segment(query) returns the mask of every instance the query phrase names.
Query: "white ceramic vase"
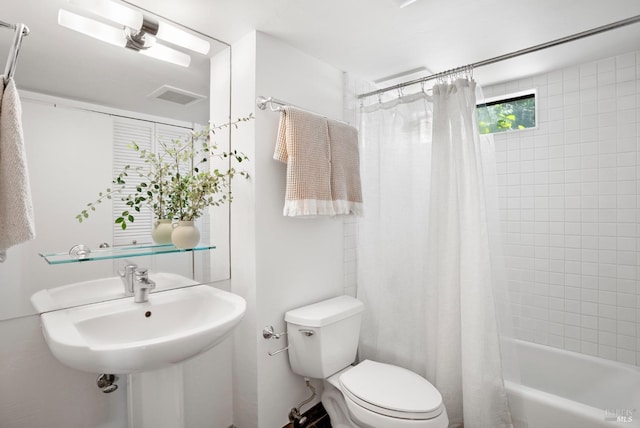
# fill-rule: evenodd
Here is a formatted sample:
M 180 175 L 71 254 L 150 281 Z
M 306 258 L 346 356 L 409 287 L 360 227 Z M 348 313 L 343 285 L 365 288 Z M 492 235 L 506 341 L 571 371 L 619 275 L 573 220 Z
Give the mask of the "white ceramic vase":
M 167 219 L 158 219 L 154 224 L 153 230 L 151 235 L 153 240 L 156 244 L 168 244 L 172 243 L 172 236 L 173 228 L 171 220 Z
M 178 222 L 171 235 L 171 240 L 176 247 L 182 249 L 187 249 L 194 248 L 199 243 L 200 237 L 200 232 L 194 224 L 194 221 L 184 221 L 182 220 Z

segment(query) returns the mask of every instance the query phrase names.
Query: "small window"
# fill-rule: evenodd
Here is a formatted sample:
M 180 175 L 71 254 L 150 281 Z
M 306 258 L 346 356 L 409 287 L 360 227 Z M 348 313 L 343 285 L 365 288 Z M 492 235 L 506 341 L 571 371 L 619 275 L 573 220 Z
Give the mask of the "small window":
M 479 130 L 480 134 L 485 134 L 532 128 L 536 128 L 536 95 L 535 90 L 488 99 L 477 105 L 477 114 Z

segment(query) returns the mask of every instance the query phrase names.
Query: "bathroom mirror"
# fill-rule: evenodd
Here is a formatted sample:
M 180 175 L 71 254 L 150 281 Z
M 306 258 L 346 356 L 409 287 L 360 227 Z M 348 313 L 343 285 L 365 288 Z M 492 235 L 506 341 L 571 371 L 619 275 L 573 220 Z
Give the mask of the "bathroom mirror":
M 96 251 L 101 243 L 114 244 L 114 227 L 111 201 L 106 201 L 81 225 L 74 217 L 104 189 L 110 186 L 114 173 L 114 140 L 125 138 L 135 139 L 139 130 L 151 130 L 153 138 L 177 132 L 189 133 L 191 128 L 205 125 L 211 119 L 219 124 L 228 117 L 230 89 L 230 45 L 139 8 L 145 15 L 170 24 L 210 43 L 210 51 L 205 55 L 170 45 L 191 57 L 190 65 L 186 67 L 148 57 L 133 50 L 111 45 L 58 25 L 58 10 L 78 11 L 81 0 L 22 0 L 5 3 L 0 12 L 0 20 L 12 23 L 25 23 L 31 30 L 23 40 L 14 77 L 22 102 L 22 118 L 35 213 L 36 240 L 8 249 L 6 262 L 0 264 L 0 320 L 36 314 L 29 298 L 38 291 L 89 280 L 115 276 L 121 259 L 49 265 L 38 253 L 67 252 L 76 244 L 83 244 Z M 228 219 L 228 206 L 213 209 L 201 219 L 202 244 L 216 246 L 216 250 L 127 258 L 131 262 L 149 269 L 151 280 L 155 272 L 179 275 L 188 280 L 175 282 L 174 287 L 186 286 L 198 282 L 210 282 L 228 278 L 228 231 L 223 223 Z M 0 66 L 4 67 L 13 37 L 13 30 L 0 29 Z M 229 145 L 229 136 L 219 135 L 217 143 L 223 148 Z M 119 134 L 122 127 L 133 130 L 123 137 Z M 123 6 L 134 7 L 130 2 L 118 2 Z

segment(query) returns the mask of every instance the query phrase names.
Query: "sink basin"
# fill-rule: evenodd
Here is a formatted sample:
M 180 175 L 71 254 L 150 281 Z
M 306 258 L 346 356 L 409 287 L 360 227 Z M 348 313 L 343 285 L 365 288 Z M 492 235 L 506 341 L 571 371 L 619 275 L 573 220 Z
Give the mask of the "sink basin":
M 75 369 L 96 373 L 125 374 L 159 369 L 185 360 L 211 348 L 222 341 L 242 319 L 246 309 L 246 303 L 242 297 L 207 285 L 197 285 L 188 287 L 151 294 L 146 303 L 134 303 L 133 297 L 75 307 L 41 314 L 41 318 L 44 337 L 54 356 L 64 364 Z
M 111 277 L 79 282 L 49 289 L 40 290 L 31 296 L 31 303 L 39 313 L 45 312 L 121 298 L 125 297 L 123 284 L 120 276 Z M 150 272 L 150 276 L 157 285 L 152 292 L 156 292 L 191 285 L 196 285 L 200 283 L 176 274 L 163 272 Z

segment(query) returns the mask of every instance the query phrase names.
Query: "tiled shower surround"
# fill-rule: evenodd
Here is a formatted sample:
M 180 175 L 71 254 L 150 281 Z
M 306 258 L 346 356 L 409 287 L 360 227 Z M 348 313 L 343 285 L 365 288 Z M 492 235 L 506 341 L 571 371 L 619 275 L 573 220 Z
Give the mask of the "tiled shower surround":
M 516 333 L 522 339 L 640 366 L 640 185 L 640 51 L 637 51 L 483 89 L 486 98 L 536 88 L 538 96 L 538 129 L 509 132 L 495 135 L 498 169 L 501 222 L 510 290 L 514 299 L 514 314 Z

